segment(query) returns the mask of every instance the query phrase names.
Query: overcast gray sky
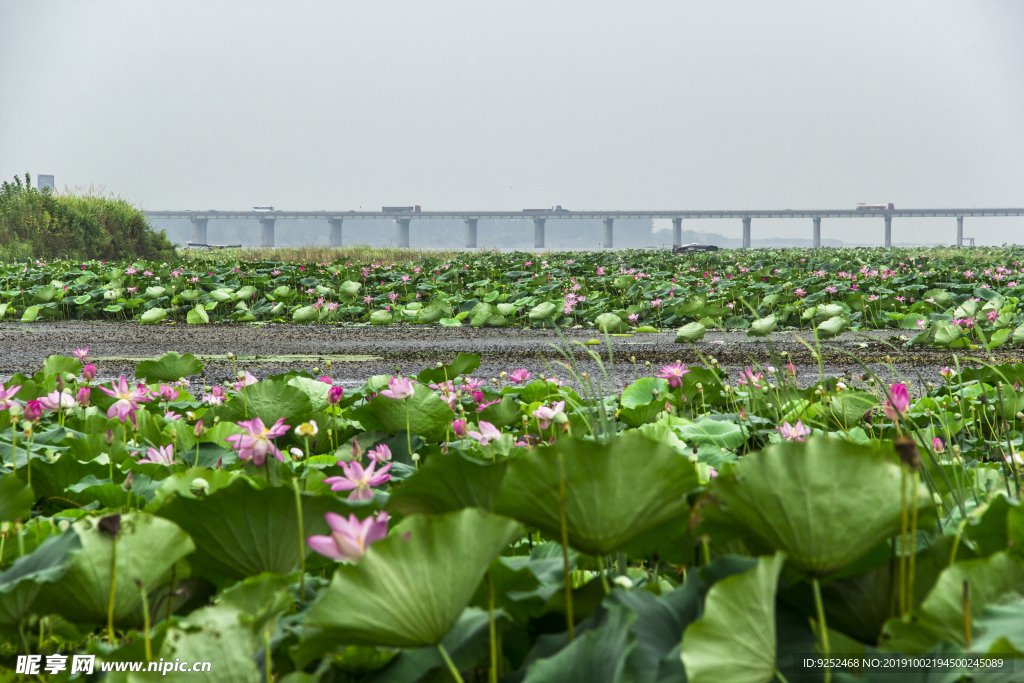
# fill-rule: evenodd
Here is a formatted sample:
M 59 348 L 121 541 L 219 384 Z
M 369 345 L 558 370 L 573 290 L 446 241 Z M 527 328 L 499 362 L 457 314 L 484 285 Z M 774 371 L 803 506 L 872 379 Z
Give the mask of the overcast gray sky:
M 274 207 L 293 209 L 379 208 L 383 204 L 421 204 L 425 209 L 530 208 L 559 204 L 574 208 L 830 208 L 891 201 L 899 207 L 1024 206 L 1024 1 L 886 2 L 594 2 L 458 2 L 46 1 L 0 0 L 0 175 L 53 173 L 59 187 L 100 185 L 149 209 Z M 1024 218 L 966 220 L 965 233 L 989 243 L 1024 242 Z M 894 241 L 953 241 L 955 219 L 894 221 Z M 822 235 L 857 242 L 883 239 L 881 220 L 824 221 Z M 754 237 L 808 235 L 811 221 L 754 221 Z M 687 227 L 739 236 L 740 221 L 687 223 Z

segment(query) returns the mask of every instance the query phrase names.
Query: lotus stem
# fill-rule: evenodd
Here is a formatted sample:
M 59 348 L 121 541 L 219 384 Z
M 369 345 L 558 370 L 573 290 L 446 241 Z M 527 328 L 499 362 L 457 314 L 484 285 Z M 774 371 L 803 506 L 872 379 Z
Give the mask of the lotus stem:
M 913 489 L 912 494 L 911 522 L 910 533 L 908 567 L 907 609 L 912 609 L 914 605 L 914 584 L 915 566 L 916 540 L 918 513 L 918 472 L 914 469 L 911 480 Z
M 899 556 L 899 609 L 900 617 L 904 617 L 906 610 L 906 592 L 907 570 L 906 559 L 908 519 L 906 488 L 906 467 L 901 467 L 901 528 Z
M 970 603 L 969 584 L 967 580 L 963 580 L 963 621 L 965 642 L 968 649 L 971 647 L 971 624 Z
M 606 595 L 610 593 L 610 587 L 607 579 L 605 559 L 603 555 L 598 555 L 597 560 L 599 568 L 599 573 L 603 588 Z
M 489 683 L 497 683 L 498 679 L 498 650 L 497 646 L 493 580 L 489 571 L 486 575 L 488 598 L 490 647 L 491 666 L 489 673 Z
M 265 667 L 265 679 L 266 683 L 272 683 L 273 679 L 272 668 L 271 635 L 269 629 L 263 629 L 263 636 L 265 655 L 264 661 Z
M 559 494 L 558 503 L 560 519 L 564 587 L 566 599 L 566 617 L 568 638 L 570 643 L 574 640 L 574 623 L 572 589 L 569 561 L 567 524 L 565 508 L 566 489 L 563 454 L 560 449 L 557 453 L 557 458 L 559 473 Z M 604 584 L 606 593 L 608 592 L 607 583 L 602 570 L 602 580 Z
M 448 653 L 441 642 L 438 642 L 436 647 L 446 664 L 450 672 L 457 683 L 465 683 L 458 670 Z
M 827 660 L 829 656 L 830 651 L 825 613 L 821 596 L 820 585 L 817 577 L 813 577 L 812 582 L 817 618 L 820 643 L 823 657 Z M 831 669 L 826 666 L 824 679 L 825 683 L 830 683 L 831 679 Z
M 411 458 L 413 452 L 411 446 L 411 434 L 409 404 L 409 399 L 405 398 L 405 406 L 407 430 L 407 446 L 408 452 Z M 417 470 L 419 468 L 419 464 L 418 460 L 414 460 L 414 465 Z
M 116 590 L 117 578 L 117 537 L 115 535 L 111 537 L 111 576 L 110 591 L 108 603 L 108 636 L 110 643 L 115 643 L 114 622 L 114 614 Z
M 305 577 L 306 573 L 305 550 L 305 542 L 303 526 L 303 514 L 301 496 L 297 479 L 292 480 L 296 506 L 298 526 L 298 533 L 300 564 L 300 602 L 305 602 Z
M 173 613 L 173 605 L 175 594 L 176 579 L 177 563 L 171 567 L 171 578 L 169 591 L 167 597 L 168 604 L 167 605 L 167 615 L 166 617 L 169 621 Z
M 146 589 L 142 581 L 137 579 L 135 584 L 139 587 L 143 610 L 145 653 L 147 663 L 152 661 L 152 654 L 150 632 L 150 614 Z

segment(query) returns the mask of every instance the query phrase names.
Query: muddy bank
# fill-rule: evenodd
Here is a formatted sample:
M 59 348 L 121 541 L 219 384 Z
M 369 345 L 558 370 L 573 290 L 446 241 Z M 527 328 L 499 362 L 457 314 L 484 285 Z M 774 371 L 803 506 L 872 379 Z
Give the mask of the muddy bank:
M 27 324 L 13 323 L 0 324 L 0 377 L 37 371 L 46 357 L 53 354 L 70 355 L 75 348 L 88 347 L 102 377 L 131 376 L 136 362 L 172 350 L 204 357 L 206 382 L 219 382 L 229 378 L 233 367 L 227 355 L 236 354 L 240 366 L 261 377 L 291 369 L 322 370 L 330 358 L 334 378 L 349 386 L 358 386 L 371 374 L 414 373 L 439 361 L 448 362 L 460 351 L 480 354 L 483 363 L 475 376 L 487 378 L 498 376 L 500 372 L 525 367 L 536 375 L 567 377 L 563 356 L 552 345 L 561 345 L 556 331 L 515 327 L 495 329 L 448 328 L 401 325 L 377 327 L 218 324 L 201 326 L 173 325 L 144 326 L 133 322 L 61 322 Z M 674 343 L 674 330 L 663 333 L 611 338 L 616 389 L 624 387 L 637 375 L 650 374 L 646 362 L 655 366 L 680 360 L 689 364 L 701 364 L 698 352 L 733 371 L 753 361 L 768 365 L 784 351 L 797 367 L 800 384 L 810 384 L 818 379 L 818 363 L 802 340 L 814 348 L 813 334 L 777 333 L 768 339 L 749 338 L 742 332 L 711 332 L 695 346 Z M 939 381 L 938 368 L 952 362 L 952 353 L 943 349 L 904 348 L 898 332 L 853 333 L 821 343 L 825 374 L 863 373 L 851 353 L 884 377 L 890 377 L 887 358 L 910 380 Z M 599 338 L 595 329 L 571 329 L 562 331 L 570 352 L 587 372 L 600 372 L 588 356 L 589 349 L 597 352 L 607 361 L 608 349 L 602 337 L 600 346 L 573 344 Z M 995 354 L 997 361 L 1024 359 L 1020 350 L 1004 349 Z

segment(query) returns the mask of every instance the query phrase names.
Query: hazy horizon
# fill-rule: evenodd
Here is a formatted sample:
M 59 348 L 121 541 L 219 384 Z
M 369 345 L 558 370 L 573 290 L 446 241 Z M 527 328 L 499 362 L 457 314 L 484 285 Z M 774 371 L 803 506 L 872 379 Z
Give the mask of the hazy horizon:
M 236 209 L 269 204 L 282 209 L 341 210 L 412 204 L 428 209 L 513 209 L 556 205 L 582 209 L 679 208 L 852 208 L 858 202 L 892 202 L 898 207 L 1021 207 L 1024 198 L 1024 2 L 465 2 L 175 2 L 0 2 L 0 176 L 53 174 L 58 188 L 100 186 L 146 209 Z M 894 219 L 892 242 L 953 243 L 956 219 Z M 1024 241 L 1024 218 L 965 219 L 965 234 L 984 244 Z M 821 237 L 853 243 L 882 243 L 882 221 L 825 219 Z M 753 239 L 810 237 L 810 220 L 754 220 Z M 684 228 L 740 237 L 739 219 L 684 222 Z

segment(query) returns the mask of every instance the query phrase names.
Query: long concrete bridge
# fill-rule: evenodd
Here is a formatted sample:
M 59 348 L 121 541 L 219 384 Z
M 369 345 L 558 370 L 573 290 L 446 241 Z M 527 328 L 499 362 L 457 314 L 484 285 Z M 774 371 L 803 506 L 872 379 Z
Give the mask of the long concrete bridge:
M 342 246 L 342 223 L 347 219 L 394 219 L 397 227 L 397 247 L 408 247 L 410 227 L 413 220 L 463 219 L 466 227 L 466 248 L 477 248 L 477 225 L 479 220 L 530 219 L 534 222 L 534 248 L 545 247 L 545 227 L 548 220 L 598 219 L 604 222 L 604 249 L 613 248 L 613 228 L 615 219 L 671 219 L 673 227 L 673 246 L 681 245 L 682 221 L 689 219 L 738 219 L 742 220 L 743 248 L 750 248 L 752 219 L 807 218 L 812 220 L 813 247 L 819 248 L 822 218 L 856 218 L 884 220 L 884 242 L 886 247 L 891 247 L 892 218 L 935 217 L 956 218 L 956 245 L 962 247 L 964 217 L 1024 216 L 1024 208 L 941 208 L 935 209 L 736 210 L 661 210 L 613 211 L 539 210 L 511 211 L 407 211 L 401 210 L 332 212 L 328 211 L 145 211 L 149 219 L 190 219 L 192 224 L 192 244 L 207 244 L 207 222 L 212 219 L 258 219 L 261 227 L 261 247 L 274 247 L 274 225 L 277 219 L 313 219 L 326 220 L 329 227 L 329 246 Z

